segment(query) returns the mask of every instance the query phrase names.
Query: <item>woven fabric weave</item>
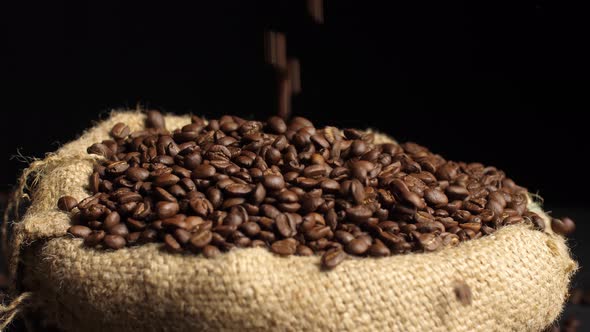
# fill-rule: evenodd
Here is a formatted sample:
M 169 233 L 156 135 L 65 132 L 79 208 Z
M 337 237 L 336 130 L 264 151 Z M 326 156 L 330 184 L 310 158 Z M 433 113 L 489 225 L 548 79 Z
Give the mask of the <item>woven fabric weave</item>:
M 31 187 L 31 204 L 23 218 L 15 221 L 10 235 L 12 275 L 22 281 L 16 292 L 31 292 L 31 306 L 42 312 L 47 322 L 69 331 L 339 331 L 538 331 L 557 319 L 566 298 L 570 279 L 577 266 L 571 258 L 564 238 L 548 230 L 542 233 L 525 224 L 504 227 L 494 234 L 433 253 L 418 253 L 380 258 L 347 259 L 333 271 L 320 270 L 320 257 L 279 257 L 264 249 L 237 249 L 211 260 L 192 254 L 169 254 L 157 244 L 107 251 L 84 247 L 81 240 L 72 238 L 66 232 L 70 224 L 69 215 L 56 209 L 57 198 L 67 194 L 80 199 L 88 196 L 88 178 L 98 157 L 86 154 L 86 148 L 91 144 L 108 138 L 108 131 L 116 122 L 126 122 L 134 131 L 143 128 L 144 116 L 138 112 L 118 112 L 89 130 L 82 136 L 41 161 L 34 163 L 27 174 L 37 179 Z M 459 282 L 467 284 L 472 292 L 472 303 L 467 305 L 460 303 L 453 291 Z M 172 130 L 190 122 L 189 116 L 166 116 L 167 127 Z M 378 140 L 388 140 L 386 136 L 378 135 Z M 540 209 L 531 203 L 531 207 L 541 213 Z

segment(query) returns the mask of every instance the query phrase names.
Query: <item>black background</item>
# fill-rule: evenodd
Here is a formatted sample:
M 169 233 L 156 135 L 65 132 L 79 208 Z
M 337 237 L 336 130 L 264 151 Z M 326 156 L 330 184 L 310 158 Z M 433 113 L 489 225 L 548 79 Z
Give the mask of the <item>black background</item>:
M 588 130 L 588 55 L 585 51 L 589 21 L 585 16 L 588 11 L 567 0 L 505 1 L 372 1 L 327 0 L 325 7 L 326 24 L 317 26 L 306 14 L 304 0 L 193 1 L 192 3 L 131 1 L 1 1 L 0 9 L 0 152 L 4 157 L 0 174 L 0 190 L 8 190 L 25 164 L 12 155 L 39 156 L 74 138 L 113 108 L 144 106 L 179 113 L 191 112 L 211 117 L 226 113 L 263 119 L 275 112 L 273 71 L 263 62 L 263 31 L 270 28 L 287 33 L 288 53 L 301 59 L 303 93 L 294 100 L 294 113 L 314 119 L 320 123 L 379 129 L 403 141 L 414 140 L 451 159 L 482 162 L 503 168 L 515 181 L 544 196 L 546 207 L 558 214 L 588 218 Z M 572 243 L 577 254 L 590 251 L 582 242 L 590 230 L 582 225 Z

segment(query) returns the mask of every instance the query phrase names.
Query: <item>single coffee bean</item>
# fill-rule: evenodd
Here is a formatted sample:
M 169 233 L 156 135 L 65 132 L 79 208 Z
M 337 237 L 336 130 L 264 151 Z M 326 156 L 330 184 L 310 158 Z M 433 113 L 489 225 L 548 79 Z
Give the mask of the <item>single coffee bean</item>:
M 156 210 L 158 214 L 158 217 L 162 219 L 171 217 L 177 214 L 178 213 L 180 208 L 178 202 L 161 201 L 156 204 Z
M 117 250 L 122 248 L 126 246 L 126 241 L 124 237 L 119 235 L 106 235 L 103 241 L 104 245 L 108 248 Z
M 93 233 L 91 229 L 85 226 L 81 225 L 73 225 L 75 226 L 71 226 L 68 230 L 68 233 L 72 234 L 73 236 L 81 238 L 86 238 L 89 234 Z
M 297 242 L 293 239 L 291 238 L 287 238 L 289 239 L 280 240 L 275 242 L 271 245 L 271 249 L 273 252 L 282 256 L 293 255 L 296 251 L 297 246 Z
M 575 224 L 572 219 L 568 218 L 559 219 L 555 218 L 551 218 L 551 226 L 552 230 L 561 235 L 569 235 L 573 233 L 575 229 Z
M 92 154 L 94 154 L 106 157 L 106 158 L 110 158 L 112 156 L 113 152 L 107 145 L 100 143 L 95 143 L 87 149 L 87 153 Z
M 111 135 L 112 136 L 117 139 L 123 139 L 128 136 L 131 132 L 130 128 L 126 125 L 123 123 L 118 123 L 113 126 L 110 133 Z
M 312 249 L 305 245 L 298 244 L 296 250 L 296 254 L 299 256 L 312 256 L 314 252 L 313 251 Z
M 91 232 L 91 233 L 84 237 L 84 245 L 92 247 L 98 245 L 105 237 L 106 233 L 104 231 L 100 230 L 96 230 Z
M 140 167 L 131 167 L 127 170 L 126 174 L 127 178 L 133 181 L 144 181 L 148 178 L 150 174 L 148 170 Z
M 231 195 L 240 196 L 246 195 L 252 192 L 253 188 L 248 185 L 239 183 L 235 183 L 225 187 L 225 191 Z
M 355 239 L 355 237 L 350 233 L 346 231 L 340 230 L 339 230 L 335 232 L 335 235 L 339 242 L 345 245 Z
M 297 232 L 296 229 L 296 225 L 290 220 L 289 219 L 286 214 L 282 213 L 276 216 L 275 223 L 278 233 L 287 238 L 295 236 Z
M 148 111 L 147 110 L 146 127 L 150 128 L 161 129 L 165 129 L 166 127 L 166 122 L 164 118 L 160 112 L 152 110 Z
M 447 196 L 440 190 L 435 188 L 433 189 L 428 189 L 424 191 L 424 198 L 428 204 L 430 204 L 433 206 L 437 207 L 446 205 L 449 202 Z
M 170 174 L 166 174 L 158 176 L 153 182 L 153 184 L 159 187 L 166 187 L 171 186 L 177 183 L 180 179 L 179 177 L 173 174 L 169 173 Z
M 208 164 L 198 165 L 193 171 L 192 176 L 197 179 L 204 179 L 213 177 L 214 176 L 216 172 L 215 167 L 212 166 Z
M 263 184 L 266 189 L 271 190 L 279 190 L 283 188 L 284 188 L 285 184 L 283 177 L 280 175 L 270 174 L 263 177 Z
M 216 257 L 221 254 L 221 252 L 216 246 L 210 245 L 206 245 L 202 250 L 203 255 L 207 258 L 212 258 Z
M 113 226 L 107 228 L 105 227 L 108 233 L 112 235 L 118 235 L 126 237 L 129 233 L 129 231 L 125 223 L 120 223 Z
M 334 268 L 342 262 L 347 256 L 345 252 L 340 248 L 335 248 L 329 250 L 325 252 L 321 259 L 322 267 L 326 269 L 332 269 Z
M 420 246 L 422 248 L 426 251 L 434 251 L 440 248 L 442 244 L 442 242 L 441 238 L 432 233 L 424 233 L 426 234 L 421 234 L 417 239 Z
M 360 223 L 365 221 L 372 216 L 373 212 L 366 206 L 362 205 L 356 205 L 358 206 L 351 207 L 346 209 L 346 215 L 348 219 L 354 222 Z
M 381 240 L 377 239 L 376 239 L 372 245 L 370 247 L 368 252 L 371 256 L 376 257 L 383 257 L 388 256 L 392 253 L 391 252 L 387 246 L 385 246 Z
M 345 247 L 346 252 L 350 254 L 357 255 L 361 255 L 365 253 L 369 248 L 371 244 L 361 238 L 356 238 L 349 242 Z
M 282 118 L 275 116 L 269 118 L 267 122 L 269 127 L 273 133 L 278 134 L 282 134 L 286 132 L 287 128 L 287 126 Z
M 472 302 L 472 295 L 470 287 L 464 282 L 458 282 L 455 286 L 454 291 L 458 301 L 463 305 L 470 305 Z
M 77 200 L 74 197 L 70 196 L 62 196 L 58 201 L 58 208 L 63 211 L 67 211 L 68 212 L 75 208 L 78 204 Z
M 175 239 L 175 237 L 167 233 L 164 237 L 165 248 L 169 251 L 172 252 L 181 252 L 183 248 L 182 247 L 179 242 Z
M 191 237 L 190 242 L 194 247 L 199 248 L 199 249 L 204 247 L 211 242 L 212 238 L 212 234 L 211 232 L 207 230 L 203 230 L 196 233 Z

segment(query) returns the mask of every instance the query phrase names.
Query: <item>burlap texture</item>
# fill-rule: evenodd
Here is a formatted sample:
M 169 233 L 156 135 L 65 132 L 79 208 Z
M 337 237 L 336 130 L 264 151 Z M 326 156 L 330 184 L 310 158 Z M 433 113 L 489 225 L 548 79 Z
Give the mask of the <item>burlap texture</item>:
M 578 266 L 571 258 L 564 239 L 548 230 L 544 232 L 533 230 L 530 225 L 507 226 L 492 235 L 433 253 L 347 260 L 334 270 L 327 272 L 319 268 L 319 257 L 278 257 L 263 249 L 239 249 L 212 259 L 164 252 L 155 244 L 113 251 L 103 251 L 82 247 L 82 241 L 65 234 L 70 223 L 68 214 L 57 210 L 56 201 L 66 193 L 80 199 L 88 196 L 87 185 L 96 157 L 86 154 L 86 148 L 95 142 L 108 138 L 108 131 L 116 122 L 125 122 L 134 130 L 143 128 L 144 115 L 136 112 L 115 114 L 34 166 L 37 180 L 32 191 L 32 204 L 23 218 L 15 223 L 12 232 L 12 265 L 22 265 L 18 278 L 23 281 L 19 291 L 30 291 L 33 305 L 44 313 L 48 321 L 68 331 L 303 331 L 538 331 L 552 322 L 560 313 L 567 294 L 569 279 Z M 458 282 L 465 282 L 471 289 L 474 298 L 470 305 L 461 304 L 453 292 Z M 167 128 L 173 129 L 190 122 L 190 117 L 167 116 Z M 18 268 L 11 271 L 17 277 Z

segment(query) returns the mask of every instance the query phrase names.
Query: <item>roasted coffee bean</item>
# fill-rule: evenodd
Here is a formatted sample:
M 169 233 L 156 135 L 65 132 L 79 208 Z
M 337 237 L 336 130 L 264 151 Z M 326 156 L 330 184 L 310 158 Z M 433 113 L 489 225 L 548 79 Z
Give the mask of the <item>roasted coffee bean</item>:
M 107 145 L 100 143 L 95 143 L 87 149 L 87 153 L 92 154 L 94 154 L 106 157 L 106 158 L 110 158 L 113 154 L 114 150 L 113 152 Z
M 177 202 L 161 201 L 159 202 L 158 202 L 156 206 L 156 210 L 158 214 L 158 217 L 162 219 L 171 217 L 175 215 L 179 212 L 179 205 Z
M 295 254 L 297 247 L 297 241 L 291 238 L 287 238 L 289 239 L 280 240 L 275 242 L 271 245 L 271 250 L 275 253 L 284 256 Z
M 203 231 L 199 231 L 192 236 L 190 240 L 190 244 L 196 248 L 202 248 L 209 244 L 211 242 L 213 234 L 210 231 L 206 230 L 201 230 Z
M 345 252 L 340 248 L 329 249 L 321 258 L 322 267 L 326 269 L 332 269 L 334 268 L 345 260 L 347 256 Z
M 368 243 L 365 239 L 361 238 L 356 238 L 346 244 L 345 249 L 349 254 L 357 255 L 361 255 L 365 253 L 369 248 L 371 244 L 372 243 Z
M 278 215 L 277 215 L 275 219 L 275 223 L 277 230 L 279 234 L 286 238 L 295 236 L 297 232 L 296 229 L 296 225 L 293 221 L 288 218 L 286 214 L 282 213 Z
M 314 254 L 313 250 L 310 248 L 308 246 L 299 244 L 296 249 L 296 254 L 299 256 L 310 256 Z
M 575 224 L 572 219 L 566 217 L 561 219 L 553 218 L 551 220 L 551 227 L 553 231 L 561 235 L 569 235 L 573 233 L 575 229 Z
M 424 191 L 424 199 L 425 199 L 427 203 L 431 204 L 433 206 L 437 207 L 446 205 L 449 202 L 447 197 L 441 190 L 434 188 L 436 189 L 428 189 Z
M 353 222 L 357 222 L 358 223 L 366 221 L 372 216 L 372 211 L 367 207 L 363 205 L 356 205 L 358 206 L 351 207 L 346 209 L 346 214 L 347 218 Z
M 383 257 L 388 256 L 392 253 L 391 252 L 387 246 L 380 240 L 379 239 L 375 239 L 374 243 L 369 247 L 369 252 L 368 250 L 369 255 L 373 256 L 374 257 Z
M 161 113 L 157 111 L 153 110 L 149 110 L 151 111 L 147 111 L 147 113 L 146 126 L 150 128 L 161 129 L 165 129 L 165 120 Z
M 84 237 L 84 244 L 91 247 L 98 245 L 105 237 L 106 233 L 104 231 L 100 230 L 96 230 L 91 232 L 91 233 Z
M 197 179 L 204 179 L 213 177 L 214 176 L 216 172 L 215 167 L 209 164 L 202 164 L 193 169 L 192 176 Z
M 268 247 L 278 253 L 305 255 L 324 252 L 322 261 L 325 268 L 336 266 L 347 254 L 378 257 L 415 251 L 432 251 L 490 234 L 503 225 L 530 222 L 536 229 L 544 230 L 543 218 L 527 210 L 527 192 L 495 168 L 475 163 L 468 164 L 449 161 L 412 142 L 401 145 L 394 143 L 376 144 L 374 135 L 353 129 L 340 130 L 336 128 L 316 129 L 308 119 L 295 118 L 287 125 L 280 117 L 272 117 L 265 123 L 228 116 L 210 120 L 207 126 L 202 118 L 193 117 L 193 123 L 171 133 L 166 131 L 163 115 L 156 111 L 148 111 L 146 122 L 147 130 L 132 132 L 126 124 L 116 124 L 110 132 L 115 139 L 93 144 L 87 151 L 103 156 L 90 178 L 89 187 L 97 195 L 82 200 L 77 206 L 81 228 L 71 228 L 70 233 L 85 236 L 89 245 L 103 244 L 106 248 L 161 241 L 170 251 L 179 252 L 189 249 L 210 258 L 235 247 Z M 553 220 L 555 232 L 568 233 L 574 228 L 571 220 Z M 60 209 L 70 211 L 77 205 L 75 200 L 68 205 L 63 197 L 57 204 Z M 108 235 L 117 237 L 110 247 L 103 239 Z
M 68 230 L 68 233 L 72 234 L 73 236 L 81 238 L 85 238 L 90 234 L 92 233 L 92 230 L 88 227 L 81 225 L 73 225 L 75 226 L 71 226 Z
M 229 185 L 224 189 L 228 194 L 236 196 L 241 196 L 246 195 L 252 192 L 253 188 L 248 185 L 239 183 L 235 183 L 230 185 Z
M 114 235 L 119 235 L 124 237 L 128 235 L 129 233 L 129 231 L 125 223 L 120 223 L 113 226 L 109 227 L 104 226 L 106 227 L 105 228 L 109 234 Z
M 130 128 L 126 125 L 123 123 L 116 123 L 112 128 L 110 132 L 111 136 L 112 136 L 117 139 L 123 139 L 128 136 L 131 132 Z
M 74 197 L 70 196 L 62 196 L 58 201 L 58 208 L 63 211 L 67 211 L 68 212 L 75 208 L 78 204 L 77 200 Z
M 420 235 L 417 239 L 420 246 L 422 248 L 426 251 L 434 251 L 440 248 L 442 243 L 442 242 L 441 238 L 432 233 L 425 233 Z
M 463 305 L 470 305 L 472 302 L 472 295 L 471 288 L 464 282 L 458 282 L 455 286 L 454 291 L 458 301 Z
M 263 177 L 263 184 L 266 189 L 271 190 L 279 190 L 285 187 L 285 183 L 283 177 L 280 175 L 270 174 Z
M 124 237 L 119 235 L 106 235 L 103 241 L 104 245 L 108 248 L 117 250 L 122 248 L 126 246 L 126 241 Z

